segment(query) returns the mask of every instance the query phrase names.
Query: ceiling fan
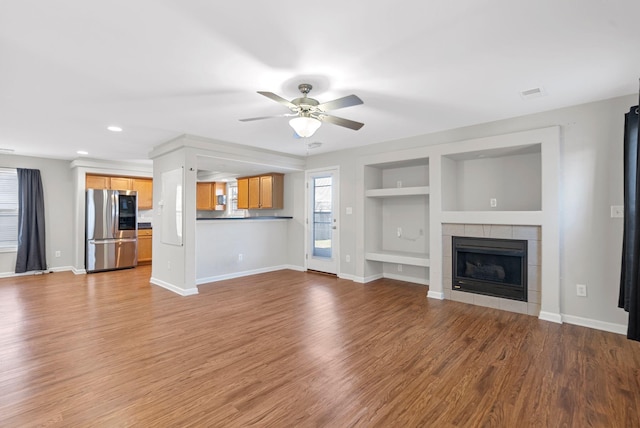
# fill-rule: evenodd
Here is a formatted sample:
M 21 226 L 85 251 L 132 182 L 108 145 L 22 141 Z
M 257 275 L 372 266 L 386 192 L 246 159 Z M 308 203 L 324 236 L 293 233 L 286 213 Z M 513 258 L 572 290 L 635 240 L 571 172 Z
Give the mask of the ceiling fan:
M 355 95 L 350 95 L 324 103 L 320 103 L 316 100 L 307 96 L 312 88 L 311 84 L 303 83 L 297 87 L 304 96 L 289 101 L 271 92 L 259 91 L 258 93 L 271 99 L 289 108 L 291 113 L 272 116 L 268 116 L 249 118 L 239 120 L 244 122 L 279 117 L 292 117 L 289 123 L 299 137 L 311 137 L 320 126 L 322 122 L 326 122 L 358 131 L 365 124 L 327 114 L 327 111 L 363 104 L 363 101 Z

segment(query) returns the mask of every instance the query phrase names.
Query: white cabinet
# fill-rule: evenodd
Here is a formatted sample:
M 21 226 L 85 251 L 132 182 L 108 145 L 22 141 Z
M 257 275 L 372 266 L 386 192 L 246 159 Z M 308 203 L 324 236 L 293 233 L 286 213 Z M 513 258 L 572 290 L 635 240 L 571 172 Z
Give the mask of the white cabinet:
M 376 164 L 369 164 L 364 166 L 365 210 L 365 260 L 367 261 L 369 274 L 408 279 L 414 278 L 416 282 L 428 284 L 429 250 L 429 165 L 428 158 Z

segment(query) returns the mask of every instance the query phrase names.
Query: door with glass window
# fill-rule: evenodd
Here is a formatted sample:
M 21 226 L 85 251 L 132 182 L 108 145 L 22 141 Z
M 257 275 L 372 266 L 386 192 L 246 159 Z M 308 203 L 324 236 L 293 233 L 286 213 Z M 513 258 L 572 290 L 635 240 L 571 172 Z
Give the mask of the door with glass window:
M 338 252 L 338 215 L 339 211 L 338 204 L 338 170 L 326 170 L 307 173 L 307 197 L 308 201 L 307 218 L 307 249 L 306 260 L 308 269 L 329 273 L 337 274 L 339 257 Z

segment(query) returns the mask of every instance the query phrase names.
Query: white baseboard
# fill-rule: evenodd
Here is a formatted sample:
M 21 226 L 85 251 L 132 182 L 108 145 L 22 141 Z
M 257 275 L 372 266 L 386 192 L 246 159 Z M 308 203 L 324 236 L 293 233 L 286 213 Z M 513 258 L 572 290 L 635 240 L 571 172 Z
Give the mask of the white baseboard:
M 391 273 L 384 273 L 383 276 L 385 278 L 397 280 L 407 282 L 413 283 L 421 285 L 428 285 L 428 280 L 424 278 L 418 278 L 409 276 L 399 275 Z
M 445 297 L 443 292 L 437 292 L 429 290 L 426 297 L 440 300 L 444 300 Z
M 279 265 L 281 266 L 276 266 L 256 269 L 252 270 L 243 271 L 220 275 L 196 279 L 196 284 L 199 285 L 231 279 L 247 276 L 264 273 L 288 269 L 304 271 L 304 269 L 296 266 L 290 265 Z
M 35 275 L 39 275 L 56 272 L 70 271 L 74 271 L 74 268 L 71 266 L 63 266 L 59 267 L 55 267 L 49 268 L 44 271 L 31 271 L 23 273 L 8 272 L 0 273 L 0 278 L 4 278 L 17 277 Z
M 88 274 L 87 273 L 86 269 L 82 268 L 83 269 L 72 268 L 72 272 L 77 275 L 86 274 Z
M 302 272 L 305 272 L 306 270 L 307 269 L 303 266 L 289 265 L 284 265 L 283 268 L 286 269 Z
M 618 324 L 612 323 L 591 319 L 570 315 L 562 314 L 562 321 L 567 323 L 609 332 L 625 335 L 627 334 L 627 326 L 622 324 Z
M 188 289 L 184 289 L 176 286 L 167 282 L 163 281 L 153 277 L 151 277 L 150 282 L 151 283 L 166 289 L 182 296 L 198 295 L 198 291 L 197 287 Z
M 366 277 L 362 277 L 362 283 L 366 283 L 374 281 L 383 278 L 383 275 L 381 274 L 375 274 L 377 275 L 373 275 Z
M 340 273 L 336 276 L 341 279 L 349 280 L 354 282 L 358 282 L 357 280 L 358 276 L 357 278 L 355 275 Z
M 539 318 L 539 319 L 556 323 L 561 324 L 562 324 L 562 318 L 561 314 L 553 313 L 544 311 L 540 311 Z
M 55 267 L 49 268 L 49 271 L 56 272 L 58 272 L 71 271 L 75 273 L 75 268 L 72 266 L 63 266 L 59 267 Z

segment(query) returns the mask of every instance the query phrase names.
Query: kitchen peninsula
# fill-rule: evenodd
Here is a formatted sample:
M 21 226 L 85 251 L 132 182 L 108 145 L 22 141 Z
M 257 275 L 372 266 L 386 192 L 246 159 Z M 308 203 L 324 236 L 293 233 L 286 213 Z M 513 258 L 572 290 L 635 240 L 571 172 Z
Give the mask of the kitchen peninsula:
M 292 267 L 288 265 L 288 242 L 290 230 L 302 227 L 301 221 L 291 216 L 256 216 L 254 217 L 228 217 L 198 218 L 196 224 L 196 281 L 198 285 L 236 277 L 278 270 Z

